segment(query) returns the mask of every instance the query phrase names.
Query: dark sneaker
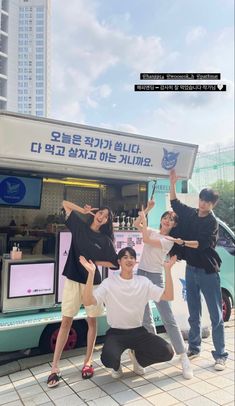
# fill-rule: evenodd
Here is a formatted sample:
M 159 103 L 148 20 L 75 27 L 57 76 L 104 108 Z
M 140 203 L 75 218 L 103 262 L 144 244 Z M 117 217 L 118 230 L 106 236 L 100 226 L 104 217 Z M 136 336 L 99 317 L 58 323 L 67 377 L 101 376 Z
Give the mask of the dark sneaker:
M 199 353 L 195 353 L 195 352 L 189 350 L 187 353 L 188 359 L 192 360 L 193 359 L 200 356 L 200 354 Z

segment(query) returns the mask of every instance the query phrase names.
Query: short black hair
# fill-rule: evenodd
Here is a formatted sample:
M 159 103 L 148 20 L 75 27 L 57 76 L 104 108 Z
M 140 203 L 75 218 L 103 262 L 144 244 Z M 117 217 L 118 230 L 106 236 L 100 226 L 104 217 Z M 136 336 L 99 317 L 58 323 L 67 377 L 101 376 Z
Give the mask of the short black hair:
M 219 194 L 215 191 L 213 189 L 207 188 L 203 188 L 205 189 L 202 189 L 199 195 L 199 199 L 203 200 L 204 201 L 213 203 L 214 206 L 217 202 L 219 198 Z
M 117 255 L 118 259 L 119 260 L 126 255 L 127 251 L 128 252 L 130 256 L 134 257 L 136 260 L 136 252 L 132 247 L 128 247 L 128 246 L 124 248 L 123 248 L 119 251 Z

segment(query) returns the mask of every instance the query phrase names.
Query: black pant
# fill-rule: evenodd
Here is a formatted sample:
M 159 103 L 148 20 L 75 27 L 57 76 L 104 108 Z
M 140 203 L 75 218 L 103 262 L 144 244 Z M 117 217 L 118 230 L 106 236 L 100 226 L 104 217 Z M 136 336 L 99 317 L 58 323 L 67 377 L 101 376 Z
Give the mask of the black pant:
M 127 329 L 128 330 L 111 328 L 107 331 L 104 344 L 101 355 L 101 361 L 107 368 L 111 368 L 117 371 L 120 365 L 121 354 L 127 349 L 135 350 L 135 355 L 138 362 L 142 367 L 145 367 L 152 364 L 171 360 L 174 354 L 172 346 L 157 335 L 150 333 L 143 327 L 137 327 L 139 328 Z

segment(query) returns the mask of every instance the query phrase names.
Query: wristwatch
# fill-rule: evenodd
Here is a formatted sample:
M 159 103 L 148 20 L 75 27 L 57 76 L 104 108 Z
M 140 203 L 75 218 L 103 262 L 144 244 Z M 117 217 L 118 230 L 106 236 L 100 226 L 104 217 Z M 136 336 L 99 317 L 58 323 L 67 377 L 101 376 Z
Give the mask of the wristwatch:
M 185 241 L 182 241 L 184 242 L 180 245 L 183 247 L 185 246 Z

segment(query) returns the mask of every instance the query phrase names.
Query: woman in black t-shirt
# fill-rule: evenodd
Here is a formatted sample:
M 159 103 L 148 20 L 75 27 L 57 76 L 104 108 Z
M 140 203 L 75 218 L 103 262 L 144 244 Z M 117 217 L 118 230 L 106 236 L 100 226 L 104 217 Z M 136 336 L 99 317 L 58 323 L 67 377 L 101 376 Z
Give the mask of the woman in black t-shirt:
M 83 208 L 67 201 L 63 201 L 63 206 L 67 216 L 66 224 L 72 235 L 72 241 L 67 260 L 63 274 L 66 278 L 63 294 L 62 303 L 62 321 L 57 340 L 53 360 L 51 373 L 47 382 L 49 387 L 57 386 L 60 378 L 59 363 L 63 349 L 67 341 L 68 336 L 74 317 L 78 312 L 82 303 L 82 297 L 83 291 L 87 278 L 87 273 L 85 269 L 81 264 L 78 257 L 82 255 L 96 263 L 96 269 L 94 285 L 101 284 L 101 278 L 97 265 L 108 267 L 118 267 L 116 254 L 113 243 L 113 233 L 112 222 L 113 218 L 111 210 L 107 207 L 101 208 L 99 210 L 87 205 Z M 94 370 L 92 366 L 92 356 L 97 333 L 96 324 L 96 317 L 102 314 L 103 308 L 99 306 L 90 306 L 86 308 L 88 328 L 87 341 L 87 349 L 81 376 L 85 379 L 90 378 L 94 375 Z M 87 223 L 80 219 L 76 212 L 92 215 L 91 220 Z M 92 211 L 96 211 L 95 215 Z

